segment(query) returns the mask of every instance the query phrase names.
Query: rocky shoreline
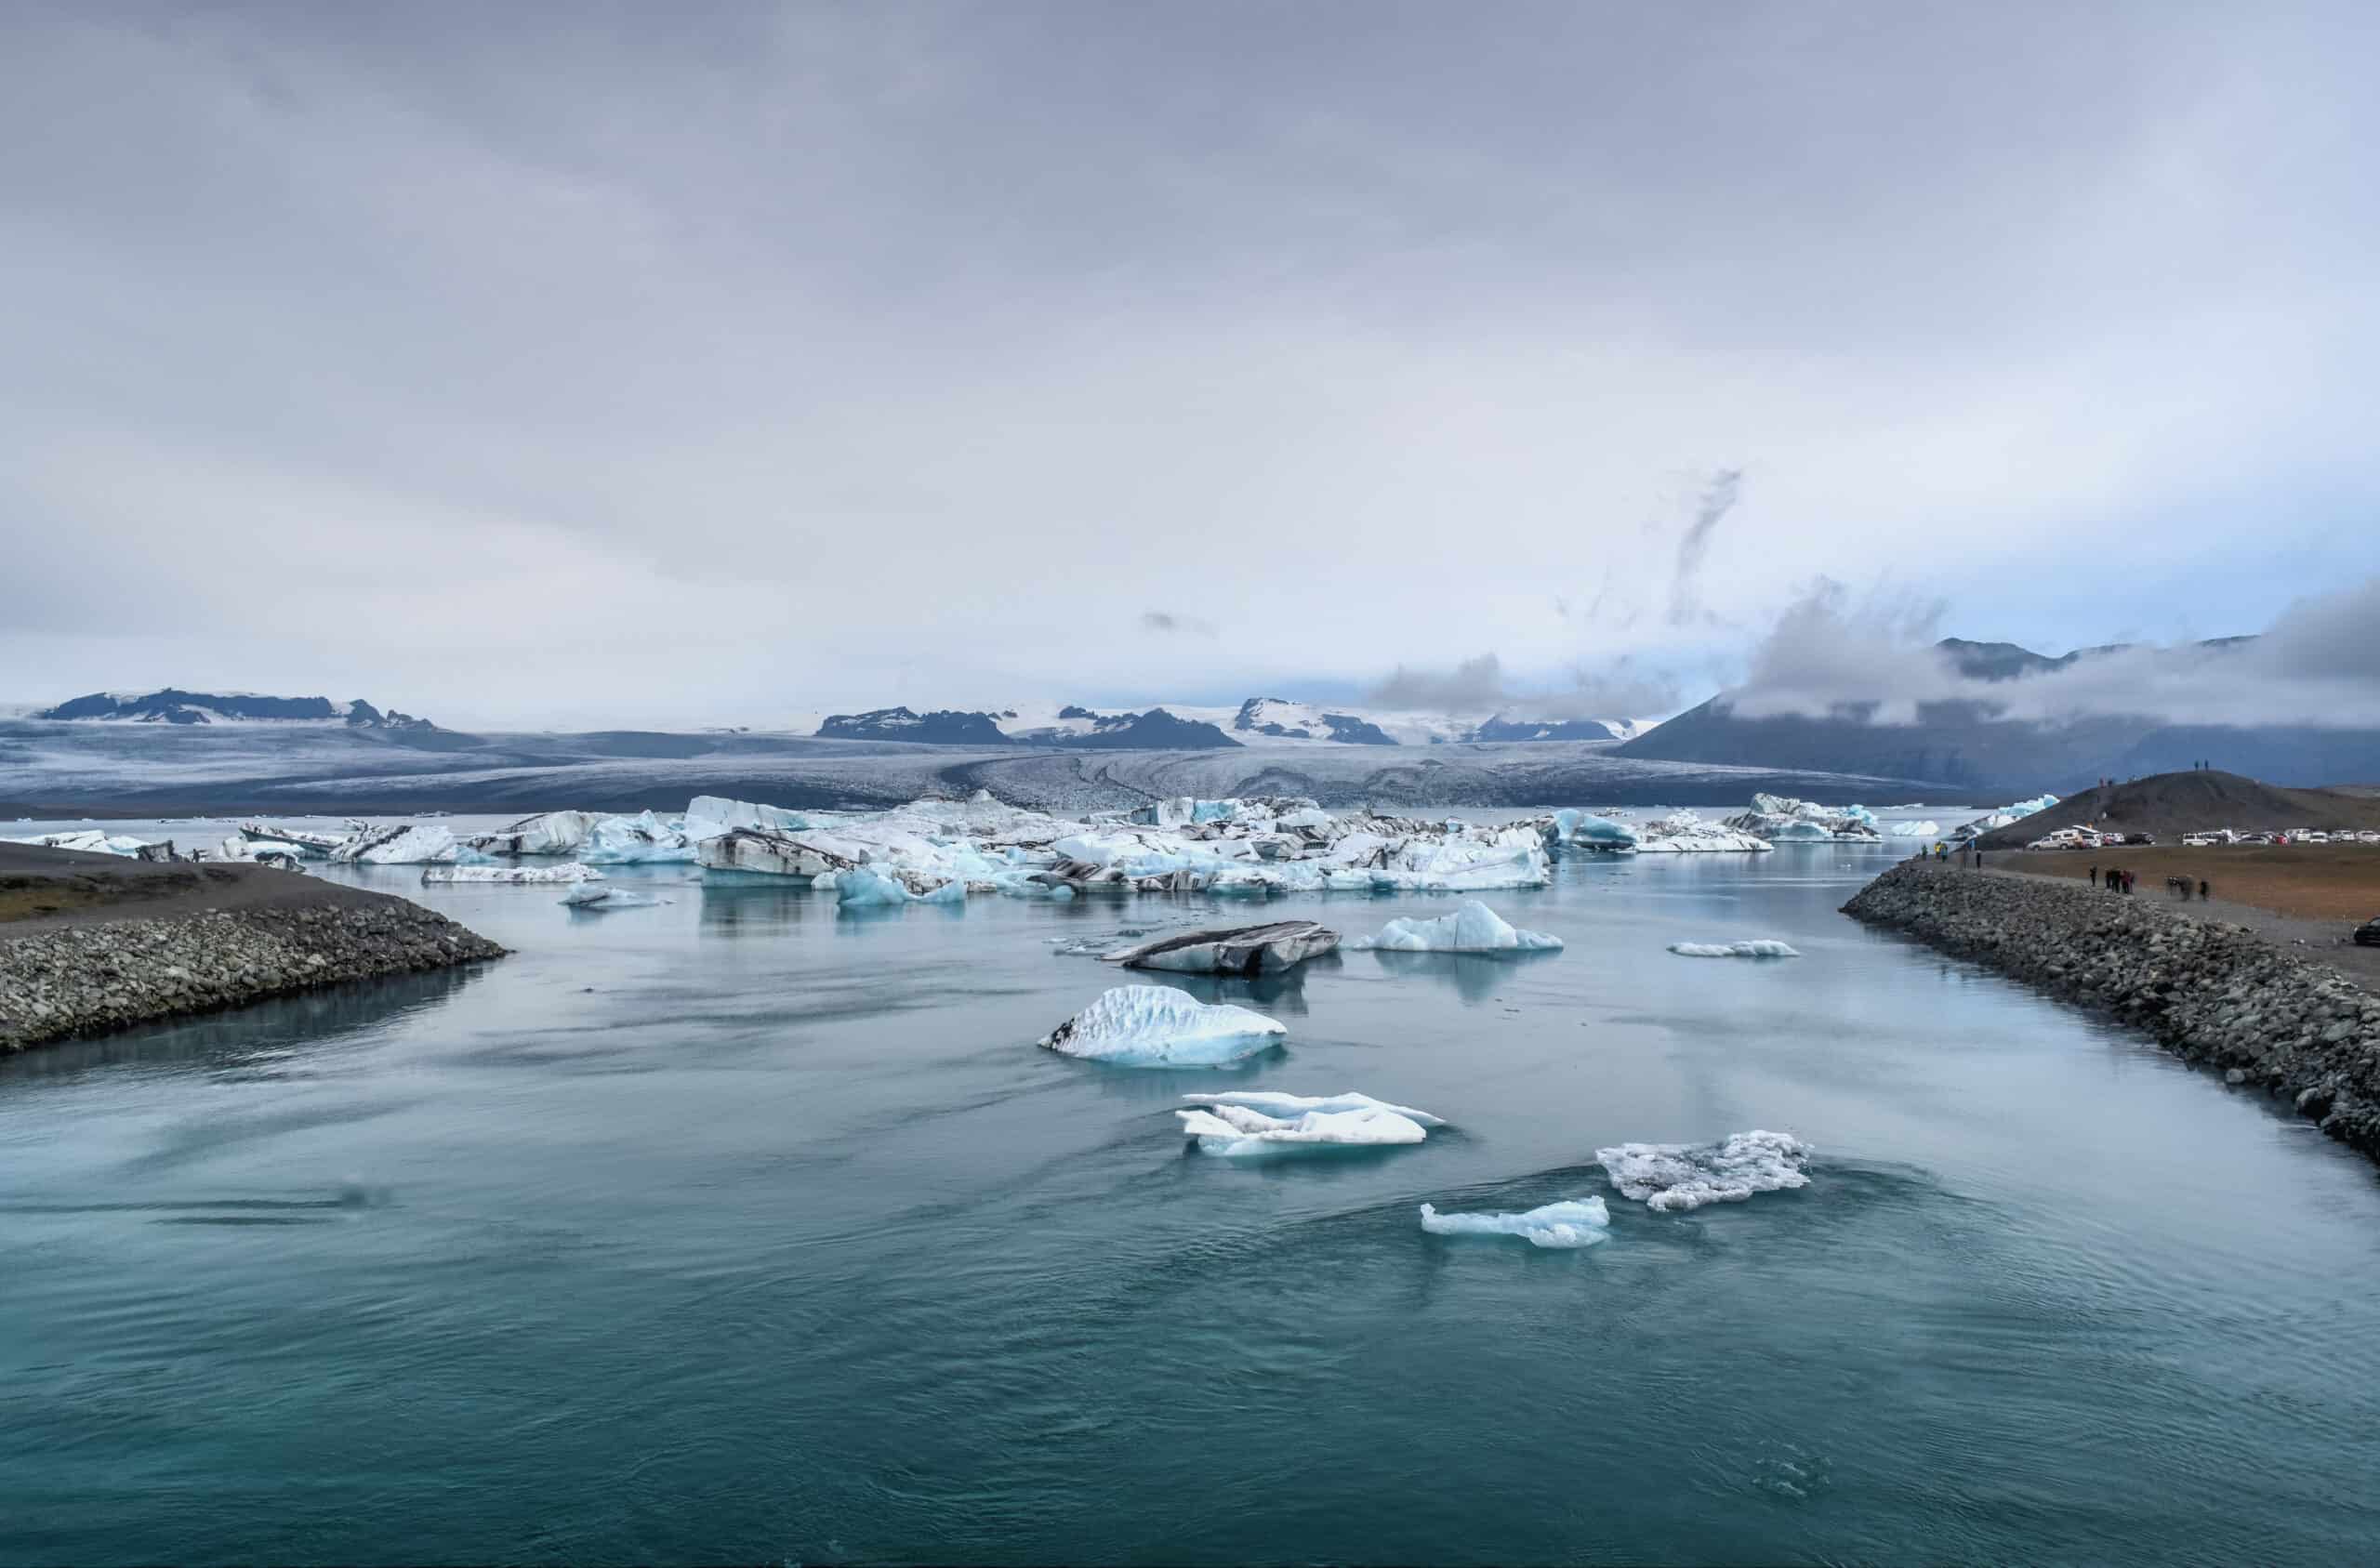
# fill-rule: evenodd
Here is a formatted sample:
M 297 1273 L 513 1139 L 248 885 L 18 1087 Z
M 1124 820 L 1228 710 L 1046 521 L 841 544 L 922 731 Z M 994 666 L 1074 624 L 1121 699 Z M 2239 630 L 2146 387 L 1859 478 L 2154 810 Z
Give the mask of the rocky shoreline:
M 507 950 L 438 914 L 396 898 L 352 899 L 99 921 L 12 933 L 0 925 L 0 1056 L 60 1039 L 231 1007 L 349 982 L 441 968 L 502 956 Z
M 2285 1098 L 2327 1134 L 2380 1161 L 2380 998 L 2329 967 L 2293 953 L 2240 925 L 2189 917 L 2149 897 L 2113 895 L 2071 883 L 1975 871 L 1950 864 L 1911 860 L 1880 876 L 1843 907 L 1853 918 L 1906 933 L 1941 951 L 1986 965 L 2056 997 L 2136 1025 L 2184 1060 L 2223 1072 L 2227 1083 Z

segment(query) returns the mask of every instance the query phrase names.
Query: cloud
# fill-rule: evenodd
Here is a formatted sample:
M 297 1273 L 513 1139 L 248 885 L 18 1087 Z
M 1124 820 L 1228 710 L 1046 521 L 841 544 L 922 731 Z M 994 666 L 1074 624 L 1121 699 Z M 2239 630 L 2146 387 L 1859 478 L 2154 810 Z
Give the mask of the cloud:
M 1448 672 L 1409 668 L 1401 665 L 1368 694 L 1369 701 L 1386 708 L 1408 711 L 1458 714 L 1485 713 L 1508 701 L 1500 656 L 1491 652 L 1463 661 Z
M 2131 718 L 2179 725 L 2380 728 L 2380 575 L 2348 587 L 2295 600 L 2254 638 L 2116 647 L 2080 652 L 2053 667 L 1998 680 L 1966 675 L 1934 642 L 1944 608 L 1940 603 L 1888 595 L 1854 602 L 1842 585 L 1822 579 L 1783 613 L 1752 655 L 1747 679 L 1726 699 L 1740 717 L 1848 717 L 1882 724 L 1912 724 L 1934 704 L 1972 703 L 1981 717 L 2049 725 L 2099 718 Z
M 1448 672 L 1401 666 L 1368 692 L 1368 700 L 1382 707 L 1409 711 L 1480 716 L 1501 711 L 1512 717 L 1555 720 L 1573 718 L 1633 718 L 1666 714 L 1681 706 L 1679 681 L 1673 675 L 1645 667 L 1633 656 L 1623 655 L 1595 666 L 1574 666 L 1565 678 L 1539 685 L 1509 680 L 1499 656 L 1491 652 L 1463 661 Z
M 1699 496 L 1694 515 L 1679 540 L 1670 600 L 1669 620 L 1673 626 L 1690 624 L 1701 614 L 1700 578 L 1713 532 L 1738 503 L 1743 470 L 1739 468 L 1716 470 Z
M 1144 630 L 1164 634 L 1182 634 L 1210 638 L 1217 634 L 1213 623 L 1201 619 L 1157 610 L 1142 612 L 1139 621 Z

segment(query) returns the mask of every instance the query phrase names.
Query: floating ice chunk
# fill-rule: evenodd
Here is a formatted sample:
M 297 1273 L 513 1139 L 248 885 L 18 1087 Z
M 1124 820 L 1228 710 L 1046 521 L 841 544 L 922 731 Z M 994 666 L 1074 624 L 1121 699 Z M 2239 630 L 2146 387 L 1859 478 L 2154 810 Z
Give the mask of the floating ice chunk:
M 1595 1157 L 1620 1193 L 1661 1211 L 1690 1210 L 1713 1202 L 1742 1201 L 1758 1192 L 1799 1188 L 1808 1184 L 1804 1168 L 1809 1152 L 1806 1145 L 1790 1135 L 1756 1129 L 1730 1135 L 1717 1143 L 1698 1145 L 1633 1143 L 1597 1150 Z
M 1426 1203 L 1421 1206 L 1421 1226 L 1427 1232 L 1443 1235 L 1510 1235 L 1522 1237 L 1540 1248 L 1574 1249 L 1598 1245 L 1607 1239 L 1608 1213 L 1603 1199 L 1598 1196 L 1551 1204 L 1525 1212 L 1442 1214 Z
M 561 905 L 577 910 L 600 912 L 628 908 L 659 906 L 672 901 L 633 891 L 615 885 L 597 886 L 590 882 L 575 888 L 558 902 Z
M 695 846 L 680 827 L 660 819 L 648 810 L 634 817 L 612 816 L 601 819 L 588 830 L 580 858 L 590 863 L 630 863 L 691 862 L 696 858 Z
M 706 868 L 810 878 L 851 868 L 856 863 L 852 858 L 808 840 L 768 830 L 742 827 L 727 829 L 696 842 L 697 859 Z
M 1071 1056 L 1127 1065 L 1169 1066 L 1212 1066 L 1236 1061 L 1276 1045 L 1288 1034 L 1285 1024 L 1252 1010 L 1229 1004 L 1202 1004 L 1183 991 L 1159 986 L 1134 985 L 1112 989 L 1038 1042 L 1042 1047 Z
M 856 867 L 837 873 L 834 889 L 840 904 L 847 908 L 899 905 L 911 902 L 913 895 L 900 882 L 865 867 Z
M 1621 822 L 1577 809 L 1567 808 L 1554 811 L 1546 837 L 1558 847 L 1622 853 L 1636 850 L 1638 842 L 1636 832 Z
M 1891 836 L 1897 837 L 1929 839 L 1937 838 L 1942 831 L 1938 823 L 1931 820 L 1903 822 L 1893 824 L 1888 830 Z
M 1692 810 L 1680 810 L 1647 824 L 1638 838 L 1639 852 L 1756 852 L 1771 850 L 1774 845 L 1752 832 L 1706 822 Z
M 1503 953 L 1560 950 L 1565 944 L 1560 937 L 1514 928 L 1480 901 L 1467 901 L 1451 915 L 1428 919 L 1404 918 L 1392 920 L 1375 937 L 1355 939 L 1347 945 L 1355 950 L 1459 953 Z
M 1770 939 L 1757 939 L 1724 943 L 1678 942 L 1670 944 L 1669 951 L 1675 955 L 1696 957 L 1790 958 L 1802 956 L 1797 951 L 1782 942 Z
M 1310 1112 L 1330 1113 L 1369 1110 L 1393 1113 L 1427 1128 L 1445 1125 L 1442 1118 L 1417 1108 L 1380 1100 L 1354 1091 L 1329 1096 L 1308 1097 L 1275 1091 L 1234 1091 L 1230 1092 L 1183 1094 L 1183 1100 L 1216 1108 L 1233 1106 L 1287 1119 Z
M 312 859 L 327 855 L 344 840 L 341 835 L 280 826 L 270 826 L 254 822 L 241 824 L 241 833 L 247 838 L 293 847 Z
M 603 872 L 581 863 L 573 863 L 550 866 L 509 866 L 490 864 L 457 864 L 431 866 L 424 871 L 422 880 L 425 885 L 444 884 L 498 885 L 580 883 L 603 880 Z
M 129 858 L 136 857 L 148 841 L 123 836 L 112 836 L 101 830 L 75 830 L 33 837 L 12 838 L 4 841 L 17 844 L 113 855 Z
M 1342 1149 L 1386 1147 L 1421 1143 L 1427 1137 L 1425 1127 L 1408 1116 L 1377 1105 L 1337 1111 L 1309 1110 L 1292 1118 L 1278 1118 L 1236 1105 L 1217 1104 L 1214 1108 L 1176 1111 L 1184 1133 L 1195 1138 L 1202 1153 L 1237 1158 Z
M 333 862 L 382 864 L 407 864 L 454 861 L 457 847 L 453 832 L 443 825 L 405 824 L 376 828 L 361 828 L 328 853 Z
M 796 834 L 809 830 L 813 824 L 809 814 L 788 809 L 709 796 L 697 796 L 691 800 L 683 815 L 684 830 L 688 840 L 698 843 L 739 827 Z
M 1246 973 L 1285 969 L 1338 948 L 1340 934 L 1311 921 L 1287 921 L 1262 925 L 1180 933 L 1104 953 L 1104 960 L 1129 968 L 1184 972 Z

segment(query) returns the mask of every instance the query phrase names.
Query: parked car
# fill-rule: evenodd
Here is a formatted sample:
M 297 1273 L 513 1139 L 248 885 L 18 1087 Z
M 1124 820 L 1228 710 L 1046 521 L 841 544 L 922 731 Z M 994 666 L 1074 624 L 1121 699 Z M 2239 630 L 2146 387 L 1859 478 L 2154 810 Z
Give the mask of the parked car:
M 2380 946 L 2380 917 L 2376 917 L 2358 929 L 2352 936 L 2356 944 L 2369 946 Z

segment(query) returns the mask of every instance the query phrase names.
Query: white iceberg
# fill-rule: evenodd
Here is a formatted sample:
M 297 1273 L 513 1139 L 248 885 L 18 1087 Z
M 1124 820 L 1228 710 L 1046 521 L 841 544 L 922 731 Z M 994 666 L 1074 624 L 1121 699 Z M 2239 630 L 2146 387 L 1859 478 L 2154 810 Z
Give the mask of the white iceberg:
M 1340 934 L 1311 921 L 1286 921 L 1256 926 L 1197 930 L 1158 938 L 1100 955 L 1104 961 L 1125 967 L 1181 972 L 1243 973 L 1282 970 L 1338 948 Z
M 1443 1125 L 1440 1118 L 1407 1107 L 1394 1106 L 1356 1093 L 1311 1098 L 1282 1094 L 1253 1093 L 1242 1095 L 1189 1095 L 1183 1098 L 1202 1103 L 1203 1108 L 1175 1112 L 1184 1133 L 1195 1138 L 1203 1153 L 1237 1158 L 1341 1149 L 1387 1147 L 1424 1142 L 1428 1127 Z
M 1556 1202 L 1519 1213 L 1472 1213 L 1442 1214 L 1426 1202 L 1419 1209 L 1423 1231 L 1441 1235 L 1516 1235 L 1541 1248 L 1578 1249 L 1606 1242 L 1610 1217 L 1601 1196 Z
M 1276 1045 L 1287 1034 L 1286 1026 L 1264 1015 L 1230 1004 L 1202 1004 L 1183 991 L 1158 986 L 1135 985 L 1112 989 L 1038 1042 L 1041 1046 L 1064 1055 L 1124 1065 L 1168 1066 L 1211 1066 L 1232 1062 Z
M 565 884 L 604 880 L 604 873 L 582 863 L 571 863 L 560 865 L 529 867 L 472 863 L 430 866 L 422 873 L 423 885 L 468 884 L 474 885 Z
M 1606 816 L 1567 807 L 1553 813 L 1547 830 L 1548 840 L 1559 847 L 1614 853 L 1633 852 L 1638 846 L 1638 837 L 1633 827 Z
M 1668 951 L 1675 955 L 1697 957 L 1789 958 L 1802 956 L 1797 951 L 1783 942 L 1771 939 L 1756 939 L 1723 943 L 1679 942 L 1670 944 Z
M 584 845 L 598 818 L 595 813 L 576 810 L 555 810 L 522 819 L 496 832 L 474 836 L 466 841 L 468 847 L 484 853 L 509 856 L 547 856 L 575 853 Z
M 458 848 L 451 829 L 440 824 L 403 824 L 375 828 L 361 828 L 328 853 L 331 860 L 341 863 L 405 864 L 456 861 Z
M 1648 824 L 1638 837 L 1638 852 L 1757 852 L 1772 850 L 1772 844 L 1753 833 L 1703 821 L 1696 812 L 1681 810 Z
M 858 866 L 832 874 L 832 888 L 841 907 L 895 906 L 908 903 L 963 904 L 966 894 L 965 885 L 953 879 L 922 889 L 911 886 L 906 877 L 883 874 L 866 866 Z M 818 886 L 827 886 L 822 878 Z
M 697 859 L 705 868 L 815 879 L 820 875 L 853 868 L 857 861 L 815 843 L 765 829 L 735 827 L 696 841 Z
M 249 839 L 292 848 L 311 858 L 319 858 L 326 855 L 343 841 L 342 835 L 281 826 L 270 826 L 254 822 L 241 824 L 241 833 Z
M 1726 820 L 1721 826 L 1778 842 L 1875 842 L 1879 838 L 1875 818 L 1866 808 L 1857 805 L 1837 809 L 1792 797 L 1755 793 L 1749 810 Z
M 1892 824 L 1889 829 L 1890 836 L 1904 838 L 1934 839 L 1939 837 L 1942 830 L 1937 822 L 1929 820 L 1911 822 L 1900 822 Z
M 1711 1203 L 1742 1201 L 1759 1192 L 1805 1187 L 1808 1146 L 1790 1135 L 1756 1129 L 1730 1135 L 1717 1143 L 1698 1145 L 1633 1143 L 1597 1150 L 1595 1157 L 1621 1194 L 1660 1211 L 1688 1211 Z
M 1374 937 L 1355 939 L 1347 945 L 1355 950 L 1451 953 L 1505 953 L 1560 950 L 1565 944 L 1560 937 L 1514 928 L 1480 901 L 1467 901 L 1450 915 L 1431 918 L 1401 918 L 1392 920 Z
M 7 839 L 9 843 L 134 858 L 149 842 L 126 836 L 110 835 L 101 830 L 75 830 L 52 834 Z
M 590 882 L 575 888 L 558 902 L 562 907 L 597 912 L 628 908 L 659 906 L 671 901 L 634 891 L 614 885 L 597 886 Z
M 611 816 L 599 820 L 591 826 L 580 850 L 580 858 L 588 863 L 637 863 L 693 862 L 696 857 L 695 847 L 680 825 L 656 817 L 649 809 L 635 817 Z
M 812 825 L 809 814 L 784 808 L 708 796 L 697 796 L 690 801 L 683 815 L 685 836 L 692 841 L 698 842 L 718 837 L 734 828 L 761 829 L 775 832 L 802 832 Z

